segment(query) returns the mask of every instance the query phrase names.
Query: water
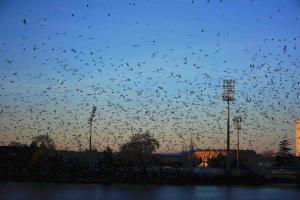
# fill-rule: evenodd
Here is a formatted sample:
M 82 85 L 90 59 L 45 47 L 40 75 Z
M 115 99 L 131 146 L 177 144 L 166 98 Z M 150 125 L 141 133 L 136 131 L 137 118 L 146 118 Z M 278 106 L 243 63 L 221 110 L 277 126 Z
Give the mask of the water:
M 191 200 L 195 199 L 216 200 L 233 200 L 237 199 L 242 200 L 278 200 L 284 199 L 289 200 L 300 200 L 300 189 L 295 186 L 263 186 L 258 187 L 236 186 L 166 186 L 148 185 L 144 186 L 140 185 L 109 185 L 86 184 L 43 184 L 21 183 L 2 183 L 0 186 L 0 200 L 54 200 L 58 199 L 69 200 L 78 200 L 95 199 L 112 200 L 116 199 L 129 200 L 151 199 L 156 200 L 165 199 L 180 200 L 187 199 Z

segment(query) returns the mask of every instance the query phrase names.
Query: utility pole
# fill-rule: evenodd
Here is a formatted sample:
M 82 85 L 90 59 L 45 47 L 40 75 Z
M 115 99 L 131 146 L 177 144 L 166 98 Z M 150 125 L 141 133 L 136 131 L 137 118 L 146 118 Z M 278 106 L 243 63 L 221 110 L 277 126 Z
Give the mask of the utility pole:
M 89 142 L 89 149 L 91 152 L 92 148 L 92 126 L 94 119 L 96 110 L 96 106 L 93 106 L 92 110 L 91 115 L 88 121 L 89 123 L 90 128 L 89 133 L 90 131 Z
M 239 156 L 239 135 L 241 128 L 242 118 L 239 114 L 239 116 L 234 117 L 233 122 L 234 120 L 235 128 L 237 131 L 237 156 L 236 154 L 237 160 L 237 169 L 238 175 L 240 175 Z
M 226 159 L 227 157 L 226 164 L 226 175 L 229 176 L 231 175 L 231 161 L 230 142 L 230 101 L 234 101 L 235 82 L 235 80 L 229 79 L 225 79 L 227 80 L 223 80 L 223 93 L 222 98 L 223 96 L 223 101 L 226 101 L 227 103 L 228 114 L 227 119 L 227 154 Z

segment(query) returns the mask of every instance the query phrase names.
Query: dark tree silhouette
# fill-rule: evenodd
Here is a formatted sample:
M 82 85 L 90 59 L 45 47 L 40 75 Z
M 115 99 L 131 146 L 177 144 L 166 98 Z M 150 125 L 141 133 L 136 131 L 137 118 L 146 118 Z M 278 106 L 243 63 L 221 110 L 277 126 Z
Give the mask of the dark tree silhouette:
M 139 134 L 135 134 L 131 136 L 129 141 L 121 146 L 120 149 L 120 155 L 124 157 L 129 160 L 146 160 L 152 158 L 153 153 L 154 153 L 159 146 L 159 143 L 149 131 L 144 132 L 146 133 Z
M 103 151 L 102 161 L 101 159 L 100 166 L 100 173 L 106 182 L 112 182 L 113 178 L 114 178 L 115 168 L 115 162 L 114 160 L 112 151 L 109 146 Z
M 33 138 L 32 142 L 30 146 L 32 147 L 36 147 L 45 148 L 51 150 L 55 150 L 55 144 L 53 140 L 48 134 L 43 134 L 45 135 L 40 135 L 33 137 Z
M 276 154 L 275 159 L 276 165 L 285 169 L 286 168 L 293 163 L 293 157 L 291 153 L 290 152 L 291 148 L 289 148 L 290 144 L 290 143 L 287 139 L 280 141 L 279 146 L 279 152 Z
M 119 157 L 124 166 L 128 166 L 127 167 L 130 172 L 134 171 L 132 169 L 136 168 L 137 173 L 142 173 L 137 175 L 140 176 L 140 175 L 145 177 L 147 172 L 147 167 L 152 167 L 153 163 L 153 154 L 159 146 L 159 143 L 149 131 L 144 132 L 146 133 L 137 133 L 131 136 L 129 141 L 121 146 L 120 148 L 120 152 Z

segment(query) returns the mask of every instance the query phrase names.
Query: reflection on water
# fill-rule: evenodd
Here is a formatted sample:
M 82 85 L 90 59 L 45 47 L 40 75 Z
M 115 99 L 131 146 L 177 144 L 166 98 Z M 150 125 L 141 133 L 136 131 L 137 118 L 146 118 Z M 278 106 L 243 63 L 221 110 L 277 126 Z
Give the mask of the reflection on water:
M 278 199 L 295 200 L 300 198 L 300 189 L 295 186 L 265 187 L 227 186 L 168 186 L 146 185 L 147 186 L 139 185 L 105 185 L 89 184 L 85 185 L 75 184 L 53 184 L 9 183 L 6 184 L 2 183 L 0 189 L 0 200 L 10 200 L 14 199 L 19 200 L 26 199 L 35 200 L 70 199 L 74 200 L 85 199 L 103 199 L 107 200 L 112 199 L 132 200 L 137 199 L 153 199 L 157 200 L 162 199 L 170 199 L 174 200 L 189 199 L 193 199 L 232 200 L 236 199 L 243 200 L 254 199 L 258 200 L 263 199 L 263 200 L 270 199 L 274 200 Z

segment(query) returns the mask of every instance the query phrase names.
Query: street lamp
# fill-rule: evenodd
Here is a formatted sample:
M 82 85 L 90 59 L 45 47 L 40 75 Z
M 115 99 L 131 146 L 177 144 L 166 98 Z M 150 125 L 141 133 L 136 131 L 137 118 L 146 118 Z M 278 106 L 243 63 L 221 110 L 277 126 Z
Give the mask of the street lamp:
M 88 122 L 90 127 L 89 134 L 90 132 L 89 141 L 89 149 L 91 152 L 92 148 L 92 126 L 94 121 L 95 115 L 97 109 L 96 106 L 93 106 L 90 118 L 89 117 Z
M 226 175 L 231 175 L 231 171 L 230 166 L 231 162 L 230 149 L 230 101 L 234 101 L 235 82 L 235 80 L 229 79 L 225 79 L 227 80 L 223 80 L 223 93 L 222 98 L 223 96 L 223 101 L 226 101 L 227 103 L 228 112 L 227 129 L 227 152 L 226 169 Z
M 238 175 L 240 174 L 239 159 L 239 135 L 241 128 L 242 118 L 239 114 L 238 116 L 235 116 L 233 120 L 234 122 L 235 128 L 237 131 L 237 165 Z

